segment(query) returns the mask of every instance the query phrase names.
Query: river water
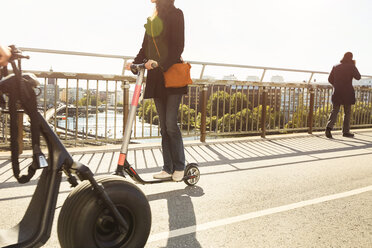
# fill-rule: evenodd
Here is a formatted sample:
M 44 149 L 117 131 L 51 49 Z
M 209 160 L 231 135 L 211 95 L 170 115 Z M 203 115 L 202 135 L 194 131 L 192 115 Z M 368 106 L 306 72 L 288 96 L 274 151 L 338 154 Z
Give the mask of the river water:
M 76 121 L 76 117 L 67 117 L 67 122 L 66 119 L 60 119 L 57 121 L 58 127 L 63 128 L 67 126 L 69 130 L 76 130 L 76 123 L 77 123 L 78 132 L 86 133 L 86 130 L 88 130 L 88 134 L 95 136 L 96 134 L 96 126 L 98 136 L 102 137 L 106 137 L 105 132 L 108 138 L 114 138 L 118 139 L 122 138 L 123 134 L 122 132 L 123 128 L 123 113 L 116 113 L 116 130 L 115 127 L 115 111 L 108 111 L 106 116 L 107 113 L 98 113 L 98 118 L 96 118 L 96 114 L 89 115 L 88 118 L 88 126 L 87 126 L 85 117 L 78 117 L 78 120 Z M 142 123 L 138 116 L 136 116 L 136 129 L 132 131 L 132 137 L 143 138 L 141 137 L 159 136 L 158 129 L 158 125 L 151 125 L 147 123 L 142 124 Z M 107 127 L 106 124 L 106 118 L 107 116 Z

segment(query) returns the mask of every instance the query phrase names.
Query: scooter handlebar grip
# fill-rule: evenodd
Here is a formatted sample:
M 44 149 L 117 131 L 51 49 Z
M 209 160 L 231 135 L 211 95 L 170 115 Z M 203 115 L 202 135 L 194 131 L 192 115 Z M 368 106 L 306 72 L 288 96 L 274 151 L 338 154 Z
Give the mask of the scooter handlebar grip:
M 151 65 L 152 68 L 154 69 L 158 67 L 158 63 L 157 62 L 153 62 Z

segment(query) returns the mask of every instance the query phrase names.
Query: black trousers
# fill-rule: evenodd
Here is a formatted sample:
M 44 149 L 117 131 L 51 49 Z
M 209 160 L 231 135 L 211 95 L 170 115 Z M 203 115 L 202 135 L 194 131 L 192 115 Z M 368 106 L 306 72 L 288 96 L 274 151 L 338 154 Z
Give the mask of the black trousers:
M 350 127 L 351 109 L 351 105 L 343 105 L 344 109 L 344 115 L 343 126 L 343 130 L 342 128 L 343 133 L 349 133 L 350 131 Z M 333 104 L 333 107 L 327 123 L 327 128 L 332 129 L 333 129 L 334 126 L 337 120 L 337 118 L 340 108 L 341 105 L 339 104 Z

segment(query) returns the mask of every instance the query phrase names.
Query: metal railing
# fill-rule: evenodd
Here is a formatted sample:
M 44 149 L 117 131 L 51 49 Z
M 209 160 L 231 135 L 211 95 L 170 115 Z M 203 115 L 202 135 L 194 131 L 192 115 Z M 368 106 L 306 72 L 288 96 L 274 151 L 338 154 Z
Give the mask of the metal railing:
M 224 84 L 211 86 L 204 91 L 208 92 L 202 96 L 205 100 L 201 102 L 207 102 L 205 109 L 205 125 L 206 135 L 210 136 L 215 135 L 219 136 L 224 135 L 259 135 L 265 137 L 267 133 L 283 133 L 303 131 L 311 133 L 315 130 L 324 130 L 331 110 L 331 103 L 332 87 L 327 85 L 303 84 L 269 83 L 256 83 L 242 82 L 238 84 L 228 86 Z M 372 87 L 355 86 L 357 102 L 352 109 L 352 117 L 351 126 L 355 128 L 358 127 L 372 127 Z M 341 128 L 342 120 L 342 114 L 340 114 L 335 128 Z M 205 136 L 201 138 L 205 141 Z
M 332 89 L 331 85 L 309 84 L 315 74 L 329 74 L 326 72 L 226 64 L 189 61 L 192 65 L 198 65 L 202 67 L 199 77 L 189 89 L 188 94 L 183 97 L 180 107 L 179 116 L 179 124 L 184 137 L 196 137 L 205 142 L 206 137 L 248 135 L 260 135 L 264 137 L 269 133 L 282 133 L 303 131 L 311 133 L 315 130 L 324 130 L 331 108 L 331 99 Z M 72 145 L 117 143 L 121 141 L 129 108 L 131 85 L 136 79 L 132 76 L 124 76 L 124 66 L 127 61 L 134 58 L 129 56 L 112 55 L 41 49 L 27 48 L 21 48 L 25 52 L 97 57 L 118 59 L 123 61 L 122 75 L 30 71 L 40 78 L 42 93 L 39 97 L 39 108 L 49 120 L 55 131 L 64 142 Z M 143 139 L 160 138 L 160 133 L 155 105 L 153 100 L 141 100 L 138 111 L 138 115 L 133 128 L 132 139 Z M 204 73 L 207 66 L 263 70 L 259 82 L 254 82 L 223 80 L 210 81 L 203 78 Z M 353 108 L 352 127 L 372 127 L 372 112 L 371 87 L 365 87 L 355 86 L 357 102 Z M 267 71 L 271 70 L 304 73 L 310 73 L 307 83 L 272 83 L 263 81 Z M 8 118 L 6 114 L 1 114 L 2 141 L 4 145 L 8 143 Z M 339 120 L 336 128 L 340 128 L 342 115 L 339 115 Z M 25 131 L 26 142 L 29 134 Z M 372 78 L 366 75 L 362 77 Z

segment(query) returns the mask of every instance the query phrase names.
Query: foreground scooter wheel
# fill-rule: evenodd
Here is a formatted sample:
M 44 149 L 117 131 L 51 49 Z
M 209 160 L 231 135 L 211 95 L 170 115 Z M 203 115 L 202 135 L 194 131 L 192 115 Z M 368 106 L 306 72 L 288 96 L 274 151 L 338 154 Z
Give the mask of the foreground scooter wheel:
M 200 177 L 200 172 L 196 163 L 191 163 L 186 166 L 185 172 L 185 176 L 189 178 L 187 179 L 185 179 L 184 182 L 188 185 L 190 186 L 194 186 L 199 181 Z
M 125 233 L 121 233 L 118 225 L 110 211 L 106 208 L 101 200 L 97 197 L 97 193 L 93 191 L 91 185 L 87 180 L 82 183 L 72 191 L 66 200 L 61 210 L 58 221 L 58 237 L 62 248 L 117 248 L 125 247 L 131 248 L 144 247 L 149 236 L 151 225 L 151 212 L 149 204 L 143 192 L 136 186 L 117 176 L 107 176 L 96 179 L 98 183 L 102 185 L 104 189 L 121 214 L 129 225 L 129 230 Z

